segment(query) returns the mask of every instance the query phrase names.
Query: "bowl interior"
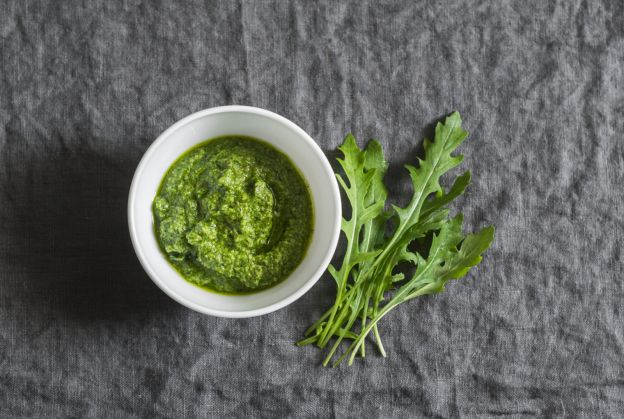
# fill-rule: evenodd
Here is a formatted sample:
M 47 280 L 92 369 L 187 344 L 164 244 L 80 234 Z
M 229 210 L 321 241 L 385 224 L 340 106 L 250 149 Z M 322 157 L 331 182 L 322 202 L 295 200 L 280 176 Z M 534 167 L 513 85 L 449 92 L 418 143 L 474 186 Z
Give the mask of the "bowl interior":
M 146 153 L 138 168 L 131 188 L 129 204 L 129 224 L 134 247 L 145 270 L 159 287 L 177 301 L 195 310 L 209 314 L 234 317 L 245 317 L 267 313 L 282 307 L 293 301 L 304 293 L 316 282 L 327 266 L 335 248 L 339 231 L 340 213 L 340 198 L 336 182 L 330 166 L 322 152 L 310 137 L 293 123 L 275 114 L 254 108 L 238 107 L 225 107 L 200 112 L 192 115 L 175 124 L 161 135 Z M 213 293 L 191 284 L 182 278 L 166 260 L 160 250 L 153 231 L 152 202 L 161 181 L 168 168 L 183 153 L 198 143 L 223 135 L 243 135 L 257 138 L 269 143 L 288 156 L 299 169 L 308 183 L 313 200 L 315 223 L 312 239 L 305 258 L 295 271 L 285 280 L 272 288 L 248 295 L 230 296 Z

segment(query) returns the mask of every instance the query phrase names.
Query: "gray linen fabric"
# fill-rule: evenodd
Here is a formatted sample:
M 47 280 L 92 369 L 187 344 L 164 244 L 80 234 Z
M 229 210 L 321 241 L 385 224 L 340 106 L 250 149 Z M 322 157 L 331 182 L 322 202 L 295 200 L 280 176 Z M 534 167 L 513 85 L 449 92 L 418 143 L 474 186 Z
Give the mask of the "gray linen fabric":
M 0 417 L 278 417 L 539 416 L 620 417 L 624 414 L 624 296 L 622 258 L 624 229 L 624 1 L 438 1 L 434 2 L 314 1 L 94 1 L 42 2 L 6 0 L 0 4 Z M 327 275 L 301 300 L 273 314 L 246 320 L 217 319 L 193 312 L 168 299 L 144 274 L 131 248 L 126 225 L 126 200 L 132 174 L 143 152 L 161 131 L 190 112 L 235 102 L 275 110 L 303 127 L 332 158 L 345 133 L 352 131 L 361 141 L 374 137 L 381 140 L 392 164 L 388 177 L 398 201 L 407 199 L 410 190 L 402 164 L 414 161 L 423 135 L 431 135 L 433 123 L 453 110 L 459 110 L 471 135 L 461 150 L 475 179 L 469 193 L 454 207 L 466 214 L 466 229 L 473 230 L 491 223 L 497 227 L 496 241 L 481 265 L 463 281 L 450 284 L 444 294 L 412 301 L 388 316 L 380 327 L 390 356 L 383 360 L 370 346 L 369 357 L 350 368 L 328 369 L 320 367 L 321 351 L 292 344 L 331 302 L 335 288 Z

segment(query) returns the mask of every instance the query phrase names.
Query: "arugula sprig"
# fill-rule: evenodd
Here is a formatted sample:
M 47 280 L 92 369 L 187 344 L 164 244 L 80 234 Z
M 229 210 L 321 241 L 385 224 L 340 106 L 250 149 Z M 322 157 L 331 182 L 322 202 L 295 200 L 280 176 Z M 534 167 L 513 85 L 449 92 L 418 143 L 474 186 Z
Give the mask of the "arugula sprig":
M 345 254 L 339 270 L 330 265 L 328 270 L 337 283 L 336 299 L 332 307 L 305 332 L 306 337 L 298 345 L 314 344 L 324 349 L 334 337 L 335 339 L 322 365 L 328 365 L 345 338 L 351 341 L 346 350 L 333 364 L 338 364 L 348 357 L 350 365 L 357 354 L 365 357 L 365 340 L 372 331 L 380 354 L 387 356 L 378 331 L 378 322 L 399 304 L 419 296 L 441 292 L 448 280 L 461 278 L 474 266 L 481 261 L 481 255 L 492 243 L 495 228 L 488 227 L 475 234 L 464 235 L 462 231 L 462 215 L 450 219 L 447 205 L 463 193 L 470 182 L 470 173 L 466 172 L 457 178 L 449 190 L 445 191 L 439 183 L 441 176 L 461 163 L 464 156 L 452 154 L 467 137 L 467 133 L 461 127 L 461 116 L 456 111 L 436 126 L 434 141 L 424 140 L 424 159 L 418 159 L 418 166 L 406 165 L 413 186 L 413 195 L 406 207 L 392 205 L 390 211 L 384 211 L 388 193 L 382 180 L 388 168 L 380 143 L 372 139 L 362 151 L 358 146 L 355 139 L 350 133 L 339 148 L 344 157 L 338 160 L 344 171 L 346 180 L 339 174 L 337 178 L 349 201 L 351 212 L 349 219 L 343 219 L 341 227 L 347 242 Z M 405 263 L 416 267 L 413 276 L 406 280 L 403 272 L 397 268 Z M 430 238 L 428 250 L 419 252 L 411 249 L 413 243 L 426 242 Z M 394 226 L 391 230 L 388 223 Z

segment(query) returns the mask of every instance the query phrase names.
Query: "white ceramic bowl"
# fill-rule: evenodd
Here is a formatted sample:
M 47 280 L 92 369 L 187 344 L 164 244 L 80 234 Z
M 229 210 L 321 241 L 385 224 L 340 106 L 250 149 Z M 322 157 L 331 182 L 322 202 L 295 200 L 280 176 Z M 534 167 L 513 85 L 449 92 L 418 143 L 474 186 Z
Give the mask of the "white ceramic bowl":
M 263 109 L 243 106 L 225 106 L 200 111 L 180 120 L 161 134 L 148 149 L 137 167 L 130 190 L 128 206 L 129 231 L 135 251 L 144 269 L 158 287 L 175 300 L 187 307 L 200 312 L 216 316 L 241 318 L 265 314 L 284 307 L 299 298 L 313 286 L 329 264 L 338 240 L 340 229 L 341 207 L 339 190 L 331 167 L 323 152 L 310 136 L 294 123 L 279 115 Z M 205 290 L 188 282 L 169 264 L 160 250 L 153 229 L 152 202 L 162 179 L 167 170 L 180 155 L 198 143 L 223 135 L 244 135 L 264 140 L 288 156 L 300 170 L 308 183 L 313 200 L 315 222 L 313 235 L 306 255 L 301 263 L 289 277 L 277 285 L 260 292 L 238 296 L 222 295 Z

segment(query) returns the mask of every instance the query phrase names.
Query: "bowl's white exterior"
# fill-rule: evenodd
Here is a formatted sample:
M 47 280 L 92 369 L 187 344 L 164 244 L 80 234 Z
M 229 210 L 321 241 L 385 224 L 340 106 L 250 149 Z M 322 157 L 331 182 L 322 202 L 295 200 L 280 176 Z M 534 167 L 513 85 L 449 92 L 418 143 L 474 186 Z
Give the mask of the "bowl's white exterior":
M 298 299 L 314 285 L 329 264 L 337 243 L 340 231 L 341 209 L 340 194 L 332 169 L 323 152 L 310 136 L 294 123 L 272 112 L 258 108 L 242 106 L 225 106 L 200 111 L 180 120 L 160 135 L 148 149 L 137 167 L 130 190 L 128 206 L 129 231 L 135 251 L 144 269 L 157 286 L 172 298 L 187 307 L 209 315 L 240 318 L 262 315 L 279 309 Z M 248 295 L 230 296 L 213 293 L 193 285 L 182 278 L 166 260 L 160 250 L 153 231 L 152 202 L 163 176 L 172 163 L 183 153 L 196 144 L 222 135 L 243 135 L 257 138 L 269 143 L 289 157 L 301 171 L 309 185 L 313 199 L 315 222 L 315 227 L 310 245 L 305 258 L 295 271 L 283 282 L 266 290 Z

